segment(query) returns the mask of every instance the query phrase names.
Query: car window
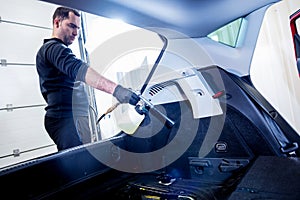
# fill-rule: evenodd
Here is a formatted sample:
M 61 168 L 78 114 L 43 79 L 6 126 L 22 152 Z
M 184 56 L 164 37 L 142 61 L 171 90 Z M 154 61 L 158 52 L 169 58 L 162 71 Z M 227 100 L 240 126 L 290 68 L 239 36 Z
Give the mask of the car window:
M 214 31 L 208 35 L 209 38 L 215 41 L 228 45 L 232 47 L 236 47 L 238 39 L 242 24 L 243 19 L 241 18 L 238 19 Z

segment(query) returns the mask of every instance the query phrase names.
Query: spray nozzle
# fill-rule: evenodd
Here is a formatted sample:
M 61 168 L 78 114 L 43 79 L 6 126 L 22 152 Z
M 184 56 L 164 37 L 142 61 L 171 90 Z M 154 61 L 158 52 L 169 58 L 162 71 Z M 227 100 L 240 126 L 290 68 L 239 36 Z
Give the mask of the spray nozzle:
M 147 112 L 151 109 L 152 110 L 162 117 L 163 118 L 168 122 L 168 125 L 172 126 L 176 123 L 172 120 L 166 115 L 159 110 L 148 100 L 140 94 L 137 95 L 140 97 L 140 100 L 137 105 L 138 105 L 141 112 L 143 111 L 143 110 Z

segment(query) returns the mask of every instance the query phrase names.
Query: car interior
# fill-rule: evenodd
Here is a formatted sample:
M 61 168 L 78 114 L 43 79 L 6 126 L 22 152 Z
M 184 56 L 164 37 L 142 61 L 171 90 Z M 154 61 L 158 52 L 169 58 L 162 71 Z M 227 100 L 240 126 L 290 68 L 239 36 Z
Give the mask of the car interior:
M 112 137 L 20 163 L 0 170 L 0 177 L 3 193 L 23 199 L 126 199 L 130 200 L 161 199 L 226 199 L 230 200 L 241 199 L 296 199 L 300 198 L 299 181 L 300 175 L 299 150 L 298 145 L 300 141 L 299 133 L 268 99 L 258 91 L 252 80 L 249 68 L 259 33 L 259 26 L 268 8 L 282 1 L 276 0 L 256 0 L 240 3 L 234 0 L 172 1 L 147 0 L 142 3 L 133 0 L 123 1 L 106 0 L 102 1 L 95 0 L 75 1 L 43 0 L 48 3 L 68 6 L 101 16 L 112 17 L 117 13 L 123 16 L 130 24 L 156 32 L 164 39 L 165 45 L 140 92 L 150 101 L 147 120 L 143 120 L 133 135 L 122 131 Z M 173 77 L 169 75 L 157 82 L 155 78 L 160 72 L 160 67 L 169 62 L 176 65 L 170 52 L 178 47 L 186 47 L 183 42 L 192 38 L 205 50 L 198 53 L 199 59 L 190 65 L 184 67 L 185 72 Z M 245 35 L 249 42 L 234 48 L 213 41 L 207 37 L 213 31 L 239 18 L 243 18 L 249 26 Z M 198 103 L 192 100 L 194 94 L 207 97 L 205 104 Z M 172 94 L 179 98 L 168 102 L 157 100 L 165 95 L 171 98 Z M 200 112 L 211 105 L 213 111 L 205 115 Z M 199 89 L 193 89 L 191 94 L 186 89 L 198 83 Z M 295 46 L 299 50 L 299 35 L 295 35 Z M 170 17 L 166 10 L 171 10 L 178 17 Z M 297 64 L 299 69 L 299 54 L 297 54 Z M 8 194 L 12 189 L 14 194 Z M 195 117 L 198 113 L 201 117 Z

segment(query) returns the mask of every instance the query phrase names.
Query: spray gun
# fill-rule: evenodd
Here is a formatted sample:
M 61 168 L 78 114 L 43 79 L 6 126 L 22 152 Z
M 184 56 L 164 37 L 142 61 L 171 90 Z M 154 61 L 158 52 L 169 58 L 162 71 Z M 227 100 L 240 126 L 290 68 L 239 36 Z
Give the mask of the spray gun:
M 150 109 L 156 113 L 161 117 L 168 122 L 168 125 L 172 127 L 172 126 L 176 123 L 172 120 L 166 115 L 159 110 L 148 100 L 140 94 L 138 94 L 135 92 L 140 98 L 140 100 L 137 104 L 136 107 L 136 111 L 141 114 L 141 113 L 145 113 L 149 111 L 147 110 L 151 110 Z M 115 109 L 120 105 L 120 103 L 116 103 L 111 107 L 103 114 L 100 117 L 97 121 L 96 124 L 98 124 L 103 117 L 114 110 Z
M 172 120 L 166 115 L 159 110 L 148 100 L 140 94 L 137 96 L 139 96 L 141 100 L 140 101 L 137 105 L 139 106 L 138 110 L 139 108 L 143 113 L 143 109 L 144 110 L 148 109 L 147 110 L 151 109 L 152 110 L 165 120 L 169 123 L 167 124 L 172 127 L 172 126 L 176 123 Z

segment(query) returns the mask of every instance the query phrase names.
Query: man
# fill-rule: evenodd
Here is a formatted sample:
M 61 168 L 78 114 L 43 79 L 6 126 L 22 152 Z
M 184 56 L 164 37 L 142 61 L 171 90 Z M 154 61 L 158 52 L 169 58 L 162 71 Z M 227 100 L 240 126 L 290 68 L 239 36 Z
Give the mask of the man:
M 52 37 L 44 40 L 44 43 L 39 50 L 36 56 L 36 65 L 40 83 L 40 89 L 44 98 L 47 103 L 44 124 L 45 122 L 45 128 L 51 138 L 57 146 L 58 151 L 68 148 L 83 144 L 91 141 L 88 121 L 88 98 L 83 85 L 85 83 L 95 88 L 113 95 L 120 103 L 129 103 L 132 105 L 136 105 L 140 98 L 131 91 L 107 79 L 98 73 L 86 63 L 76 57 L 68 46 L 72 44 L 78 34 L 80 27 L 80 13 L 74 9 L 63 7 L 58 7 L 53 14 L 53 26 Z

